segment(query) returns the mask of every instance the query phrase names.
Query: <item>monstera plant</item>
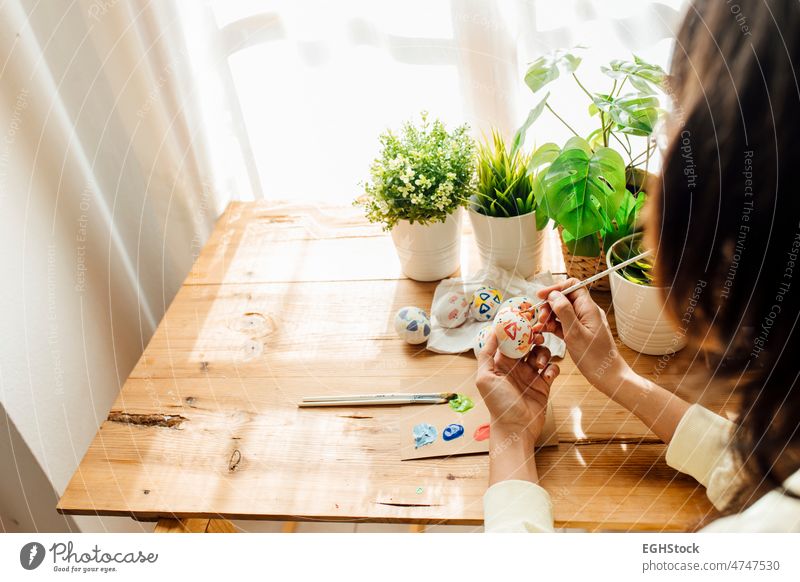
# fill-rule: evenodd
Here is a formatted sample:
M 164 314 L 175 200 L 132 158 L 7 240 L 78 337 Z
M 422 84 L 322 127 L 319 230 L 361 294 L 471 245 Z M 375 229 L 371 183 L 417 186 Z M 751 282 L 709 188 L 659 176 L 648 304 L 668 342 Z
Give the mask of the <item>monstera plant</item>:
M 579 90 L 587 96 L 588 114 L 597 120 L 597 127 L 586 136 L 579 135 L 562 115 L 556 111 L 549 101 L 550 93 L 545 93 L 531 111 L 520 131 L 525 132 L 545 110 L 561 121 L 574 135 L 562 148 L 553 143 L 545 143 L 533 153 L 529 164 L 538 212 L 547 214 L 559 228 L 566 251 L 577 257 L 601 257 L 611 244 L 635 230 L 637 217 L 645 198 L 644 188 L 649 164 L 655 145 L 652 135 L 662 112 L 660 101 L 665 75 L 664 70 L 635 56 L 633 61 L 615 60 L 600 69 L 609 79 L 607 92 L 593 92 L 586 88 L 575 73 L 582 62 L 576 51 L 561 50 L 541 57 L 530 64 L 524 80 L 533 93 L 539 95 L 546 86 L 564 76 L 570 76 Z M 643 146 L 637 152 L 635 145 L 637 139 Z

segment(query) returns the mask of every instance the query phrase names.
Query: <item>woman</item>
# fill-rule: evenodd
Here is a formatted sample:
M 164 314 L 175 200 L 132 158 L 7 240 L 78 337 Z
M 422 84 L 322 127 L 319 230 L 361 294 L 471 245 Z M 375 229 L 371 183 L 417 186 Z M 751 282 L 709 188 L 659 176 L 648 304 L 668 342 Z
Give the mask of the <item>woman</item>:
M 699 392 L 713 382 L 739 394 L 740 408 L 734 423 L 696 404 L 692 405 L 633 372 L 617 351 L 604 314 L 585 289 L 566 295 L 561 293 L 574 279 L 541 291 L 540 296 L 547 299 L 536 329 L 554 332 L 563 337 L 573 360 L 592 385 L 635 414 L 668 445 L 666 461 L 671 466 L 696 478 L 725 516 L 704 527 L 704 531 L 800 531 L 800 389 L 798 385 L 800 346 L 800 137 L 800 6 L 793 0 L 767 0 L 740 6 L 712 0 L 701 0 L 691 6 L 677 38 L 669 81 L 676 112 L 668 127 L 662 175 L 651 187 L 645 222 L 646 242 L 655 249 L 658 283 L 669 288 L 664 307 L 674 321 L 689 321 L 688 340 L 707 355 L 708 377 L 696 387 Z M 538 346 L 525 363 L 509 360 L 499 354 L 493 337 L 480 355 L 477 384 L 492 414 L 490 475 L 491 485 L 484 498 L 486 531 L 552 531 L 553 522 L 548 493 L 538 485 L 533 443 L 541 430 L 548 391 L 558 372 L 545 349 Z

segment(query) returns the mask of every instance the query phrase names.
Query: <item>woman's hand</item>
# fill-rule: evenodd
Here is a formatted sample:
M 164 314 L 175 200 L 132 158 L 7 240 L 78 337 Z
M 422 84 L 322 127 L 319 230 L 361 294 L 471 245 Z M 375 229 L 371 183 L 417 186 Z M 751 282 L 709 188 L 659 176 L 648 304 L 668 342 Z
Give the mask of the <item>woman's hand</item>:
M 489 333 L 484 347 L 478 356 L 477 385 L 491 415 L 491 434 L 498 437 L 500 432 L 506 436 L 514 435 L 532 443 L 539 437 L 544 424 L 546 408 L 550 387 L 559 372 L 558 365 L 549 363 L 550 353 L 547 348 L 537 345 L 526 360 L 515 360 L 502 355 L 497 349 L 498 342 L 494 333 Z M 543 342 L 542 334 L 537 334 L 536 343 Z
M 618 351 L 609 327 L 605 312 L 593 301 L 587 288 L 581 288 L 565 296 L 561 291 L 578 282 L 574 277 L 558 284 L 542 289 L 537 294 L 541 299 L 545 299 L 549 302 L 542 306 L 539 313 L 539 322 L 533 329 L 538 332 L 545 331 L 552 332 L 565 340 L 566 346 L 575 364 L 590 383 L 604 392 L 613 391 L 630 369 Z

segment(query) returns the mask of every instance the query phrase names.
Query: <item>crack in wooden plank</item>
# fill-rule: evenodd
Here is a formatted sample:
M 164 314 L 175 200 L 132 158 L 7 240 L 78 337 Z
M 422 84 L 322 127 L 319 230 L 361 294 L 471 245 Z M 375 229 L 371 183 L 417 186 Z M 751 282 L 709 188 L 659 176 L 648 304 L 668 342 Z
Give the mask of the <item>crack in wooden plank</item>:
M 229 460 L 228 471 L 233 472 L 236 470 L 242 459 L 242 455 L 240 449 L 234 449 L 231 456 Z
M 403 503 L 383 502 L 377 501 L 376 504 L 381 505 L 393 507 L 406 507 L 410 508 L 417 507 L 438 507 L 442 504 L 435 504 L 413 503 Z
M 150 427 L 158 427 L 174 429 L 179 429 L 182 423 L 189 420 L 181 415 L 161 414 L 138 414 L 126 413 L 118 411 L 111 411 L 106 419 L 110 422 L 113 422 L 137 426 Z

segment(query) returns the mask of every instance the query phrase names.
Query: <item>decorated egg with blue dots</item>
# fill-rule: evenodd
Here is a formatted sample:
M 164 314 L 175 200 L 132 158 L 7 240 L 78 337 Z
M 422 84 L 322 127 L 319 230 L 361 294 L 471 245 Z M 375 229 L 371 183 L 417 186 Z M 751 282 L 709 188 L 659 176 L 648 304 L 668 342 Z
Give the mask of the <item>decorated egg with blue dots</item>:
M 473 341 L 473 351 L 476 358 L 485 345 L 487 336 L 492 330 L 492 325 L 490 324 L 481 328 L 476 335 Z
M 470 313 L 473 318 L 478 321 L 491 321 L 496 315 L 503 300 L 503 295 L 499 290 L 488 287 L 482 287 L 473 293 L 473 299 L 470 308 Z
M 498 341 L 498 350 L 504 355 L 510 358 L 519 359 L 528 354 L 532 348 L 534 335 L 532 328 L 532 323 L 520 313 L 508 310 L 498 315 L 494 323 L 494 332 Z
M 417 307 L 408 306 L 402 308 L 397 312 L 394 322 L 395 330 L 398 336 L 409 344 L 420 344 L 426 342 L 431 332 L 431 325 L 430 320 L 426 312 Z
M 508 299 L 503 302 L 497 312 L 497 316 L 507 310 L 517 313 L 520 313 L 530 321 L 534 323 L 536 322 L 536 310 L 533 308 L 536 303 L 527 296 L 516 296 Z
M 465 322 L 469 313 L 470 303 L 466 296 L 463 293 L 453 292 L 446 293 L 435 302 L 432 308 L 432 314 L 438 324 L 445 328 L 454 328 L 459 326 Z

